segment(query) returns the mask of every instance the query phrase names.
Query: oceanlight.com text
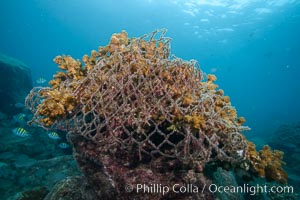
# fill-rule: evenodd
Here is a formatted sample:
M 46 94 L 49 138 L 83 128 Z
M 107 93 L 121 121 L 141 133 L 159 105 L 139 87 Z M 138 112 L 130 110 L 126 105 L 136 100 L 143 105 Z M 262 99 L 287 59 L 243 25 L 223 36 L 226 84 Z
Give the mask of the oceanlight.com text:
M 278 194 L 283 193 L 293 193 L 294 191 L 293 186 L 279 186 L 259 185 L 260 184 L 254 185 L 245 184 L 238 186 L 229 186 L 231 185 L 222 186 L 214 184 L 206 185 L 205 183 L 202 187 L 192 184 L 181 185 L 179 184 L 174 184 L 173 186 L 169 186 L 160 184 L 141 184 L 131 185 L 129 184 L 125 186 L 126 193 L 127 192 L 146 193 L 151 194 L 155 194 L 159 193 L 164 195 L 170 192 L 177 193 L 202 193 L 206 192 L 215 193 L 236 193 L 254 195 L 261 193 L 274 193 Z

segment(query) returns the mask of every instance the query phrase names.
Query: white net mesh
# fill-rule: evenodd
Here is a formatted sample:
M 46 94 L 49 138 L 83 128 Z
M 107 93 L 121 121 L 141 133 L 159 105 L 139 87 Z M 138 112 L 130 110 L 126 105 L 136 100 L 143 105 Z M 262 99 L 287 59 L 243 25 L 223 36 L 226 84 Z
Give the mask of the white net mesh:
M 248 128 L 240 125 L 237 121 L 235 110 L 221 91 L 216 91 L 212 80 L 203 81 L 203 75 L 196 61 L 184 61 L 178 58 L 170 58 L 170 39 L 163 36 L 166 30 L 160 30 L 139 38 L 129 39 L 124 41 L 115 35 L 116 40 L 112 37 L 110 44 L 105 48 L 100 49 L 92 68 L 81 68 L 82 78 L 75 79 L 74 76 L 70 76 L 70 70 L 64 75 L 59 76 L 59 85 L 51 88 L 34 88 L 28 96 L 26 100 L 27 107 L 31 109 L 34 114 L 32 123 L 36 123 L 45 128 L 58 128 L 82 135 L 104 146 L 102 151 L 111 155 L 116 155 L 121 152 L 137 156 L 141 159 L 151 159 L 159 157 L 175 158 L 185 162 L 196 160 L 203 164 L 215 159 L 231 161 L 237 161 L 243 159 L 246 146 L 245 138 L 240 132 Z M 51 127 L 47 122 L 52 119 Z M 61 112 L 57 111 L 61 107 Z

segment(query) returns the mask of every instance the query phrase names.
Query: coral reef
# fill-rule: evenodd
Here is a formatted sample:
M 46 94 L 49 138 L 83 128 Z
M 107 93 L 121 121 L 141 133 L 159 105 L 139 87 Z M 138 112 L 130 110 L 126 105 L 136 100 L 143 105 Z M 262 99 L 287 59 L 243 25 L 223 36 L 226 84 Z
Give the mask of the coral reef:
M 213 175 L 213 182 L 219 186 L 229 186 L 238 187 L 238 185 L 233 172 L 225 170 L 219 167 Z M 230 193 L 224 192 L 218 192 L 217 195 L 221 200 L 242 200 L 244 199 L 241 193 L 233 193 L 235 192 Z
M 31 199 L 38 200 L 43 200 L 44 198 L 47 194 L 49 192 L 46 187 L 39 187 L 20 193 L 18 193 L 15 197 L 15 199 L 20 200 L 33 200 Z
M 41 128 L 29 126 L 26 125 L 26 120 L 33 116 L 27 110 L 21 108 L 23 111 L 16 116 L 22 116 L 19 122 L 14 118 L 3 117 L 0 121 L 0 195 L 1 199 L 42 199 L 46 192 L 52 188 L 56 182 L 71 175 L 81 174 L 72 155 L 65 155 L 73 153 L 71 148 L 62 149 L 59 145 L 61 142 L 65 142 L 65 139 L 55 140 L 48 137 L 49 132 L 48 132 Z M 13 133 L 14 129 L 19 126 L 28 132 L 29 137 L 21 137 Z M 65 137 L 65 133 L 61 132 L 57 130 L 62 137 Z M 45 186 L 48 190 L 43 190 Z
M 289 164 L 285 166 L 285 168 L 289 175 L 288 183 L 294 185 L 297 191 L 300 191 L 300 164 L 299 166 L 300 160 L 299 154 L 300 152 L 300 122 L 292 122 L 294 123 L 290 123 L 284 124 L 278 127 L 278 128 L 271 136 L 271 137 L 266 138 L 269 140 L 268 144 L 273 148 L 279 149 L 280 150 L 284 152 L 289 156 L 284 156 L 284 161 Z
M 85 178 L 86 177 L 79 176 L 75 176 L 73 177 L 69 177 L 57 183 L 44 199 L 45 200 L 49 200 L 60 199 L 63 197 L 64 200 L 92 200 L 99 199 L 97 195 L 90 187 Z
M 123 147 L 131 154 L 139 154 L 139 159 L 161 155 L 182 160 L 188 162 L 197 158 L 202 165 L 215 158 L 231 161 L 244 158 L 237 152 L 245 150 L 246 144 L 244 137 L 240 132 L 249 128 L 241 126 L 244 118 L 237 118 L 236 110 L 231 106 L 229 97 L 224 95 L 222 90 L 216 90 L 217 86 L 213 83 L 217 78 L 213 75 L 208 75 L 207 80 L 203 81 L 203 74 L 195 61 L 184 61 L 178 58 L 169 59 L 169 38 L 162 37 L 164 32 L 155 32 L 140 38 L 129 39 L 125 31 L 119 34 L 114 34 L 106 47 L 100 47 L 98 52 L 92 51 L 90 58 L 86 55 L 82 58 L 86 66 L 81 67 L 81 63 L 68 56 L 58 56 L 54 60 L 64 72 L 58 72 L 50 83 L 52 87 L 33 90 L 27 98 L 27 105 L 34 113 L 34 121 L 45 127 L 54 126 L 63 126 L 69 131 L 80 134 L 106 146 L 111 145 L 109 154 L 114 154 Z M 158 34 L 162 34 L 159 38 L 155 39 Z
M 32 88 L 32 81 L 30 68 L 20 61 L 14 58 L 1 54 L 0 55 L 0 96 L 1 100 L 0 109 L 1 113 L 5 114 L 11 117 L 15 114 L 21 110 L 21 109 L 15 106 L 15 104 L 21 103 L 23 104 L 25 98 L 28 93 Z
M 185 169 L 180 162 L 174 160 L 172 161 L 161 158 L 150 164 L 144 163 L 135 163 L 135 166 L 128 166 L 128 163 L 125 164 L 121 154 L 116 158 L 105 155 L 101 152 L 101 146 L 97 143 L 82 136 L 73 134 L 69 134 L 69 138 L 74 145 L 74 155 L 81 170 L 84 174 L 89 184 L 97 194 L 98 198 L 107 200 L 114 199 L 127 200 L 131 199 L 144 200 L 175 199 L 193 199 L 197 200 L 204 199 L 215 199 L 214 195 L 206 189 L 201 192 L 199 191 L 207 185 L 211 185 L 211 181 L 204 177 L 202 173 L 197 173 L 192 170 Z M 139 184 L 144 184 L 150 187 L 156 185 L 160 185 L 164 187 L 171 188 L 177 183 L 178 188 L 191 184 L 198 189 L 198 192 L 191 192 L 175 193 L 171 191 L 164 194 L 157 189 L 152 189 L 153 192 L 148 192 L 138 191 L 137 186 Z M 130 191 L 126 190 L 128 186 L 132 189 Z
M 12 163 L 4 164 L 0 162 L 0 195 L 2 199 L 18 199 L 22 197 L 24 200 L 27 197 L 31 199 L 39 199 L 31 195 L 45 195 L 46 191 L 44 190 L 38 190 L 34 187 L 45 187 L 49 191 L 55 185 L 57 181 L 64 179 L 69 176 L 79 175 L 81 174 L 76 165 L 76 163 L 71 155 L 67 155 L 45 160 L 34 161 L 26 157 L 16 163 Z M 5 158 L 1 154 L 0 158 Z M 17 198 L 11 198 L 13 197 L 19 197 Z
M 129 38 L 125 30 L 118 34 L 113 34 L 108 45 L 104 47 L 99 47 L 97 51 L 92 51 L 90 56 L 84 55 L 82 61 L 76 60 L 69 56 L 57 56 L 54 60 L 62 71 L 56 73 L 48 88 L 34 88 L 26 99 L 26 106 L 35 114 L 31 122 L 45 128 L 57 128 L 69 131 L 68 138 L 73 144 L 77 161 L 83 172 L 93 186 L 109 182 L 106 194 L 96 188 L 97 194 L 108 199 L 115 195 L 120 199 L 163 199 L 162 194 L 147 195 L 134 193 L 125 193 L 124 184 L 136 185 L 138 183 L 161 183 L 167 185 L 178 183 L 183 185 L 192 182 L 200 187 L 208 181 L 201 175 L 206 163 L 213 161 L 220 161 L 233 164 L 241 163 L 256 151 L 248 147 L 248 142 L 241 132 L 250 129 L 242 125 L 246 120 L 242 117 L 238 117 L 237 112 L 231 104 L 230 99 L 215 83 L 216 75 L 207 75 L 205 78 L 196 60 L 186 61 L 176 57 L 170 57 L 170 38 L 164 37 L 165 30 L 158 30 L 139 38 Z M 198 199 L 202 197 L 184 193 L 182 197 Z M 174 194 L 170 193 L 163 198 L 172 199 Z M 269 153 L 273 158 L 279 155 Z M 212 198 L 211 194 L 207 194 L 207 199 Z
M 269 139 L 270 141 L 268 142 L 271 147 L 278 149 L 285 152 L 289 154 L 289 156 L 284 158 L 287 163 L 288 162 L 290 167 L 291 167 L 295 166 L 295 168 L 299 168 L 297 166 L 300 160 L 299 155 L 298 157 L 300 150 L 300 122 L 296 122 L 294 123 L 286 124 L 282 125 L 273 133 Z

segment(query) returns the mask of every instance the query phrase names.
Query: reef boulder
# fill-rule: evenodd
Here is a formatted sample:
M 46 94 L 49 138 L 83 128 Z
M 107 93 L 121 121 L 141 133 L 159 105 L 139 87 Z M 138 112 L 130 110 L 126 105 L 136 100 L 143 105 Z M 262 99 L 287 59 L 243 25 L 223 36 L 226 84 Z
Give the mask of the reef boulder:
M 73 176 L 73 177 L 69 177 L 57 183 L 44 199 L 45 200 L 61 199 L 62 198 L 65 200 L 83 200 L 98 199 L 97 195 L 90 186 L 84 176 Z
M 299 166 L 300 160 L 299 154 L 300 152 L 300 123 L 299 121 L 297 122 L 289 123 L 281 125 L 272 135 L 269 142 L 270 146 L 274 148 L 278 149 L 282 151 L 286 154 L 289 155 L 284 158 L 284 162 L 288 163 L 285 167 L 285 168 L 289 175 L 289 181 L 288 179 L 289 184 L 292 184 L 295 188 L 295 190 L 300 191 L 300 164 Z
M 25 64 L 18 60 L 14 58 L 1 54 L 0 55 L 0 96 L 1 102 L 0 107 L 0 111 L 8 115 L 12 115 L 19 110 L 14 106 L 24 102 L 24 99 L 32 87 L 32 83 L 31 72 L 29 68 Z
M 278 151 L 272 151 L 267 145 L 261 152 L 256 152 L 255 145 L 250 143 L 241 132 L 251 129 L 242 125 L 246 120 L 242 117 L 238 117 L 236 109 L 231 104 L 229 96 L 224 96 L 224 92 L 214 83 L 217 79 L 215 75 L 210 74 L 206 77 L 195 60 L 185 61 L 175 56 L 171 57 L 170 38 L 164 36 L 166 30 L 161 29 L 137 38 L 129 38 L 126 30 L 118 34 L 113 34 L 108 45 L 99 47 L 98 51 L 93 50 L 90 55 L 84 55 L 81 61 L 65 55 L 55 57 L 54 61 L 62 71 L 57 72 L 49 83 L 50 87 L 39 87 L 33 88 L 26 98 L 26 106 L 33 114 L 33 119 L 28 123 L 48 129 L 57 129 L 68 132 L 67 139 L 73 146 L 73 153 L 78 165 L 91 187 L 100 199 L 138 200 L 195 199 L 216 199 L 210 191 L 202 191 L 212 182 L 203 173 L 208 163 L 217 162 L 230 166 L 246 166 L 252 170 L 254 174 L 266 178 L 270 181 L 274 180 L 285 183 L 286 175 L 281 167 L 283 153 Z M 189 193 L 185 187 L 190 184 L 191 188 Z M 165 192 L 161 192 L 160 185 L 165 187 Z M 153 189 L 159 184 L 159 191 Z M 198 188 L 202 188 L 201 193 L 197 192 Z M 271 161 L 276 160 L 276 167 Z
M 39 194 L 45 196 L 52 188 L 56 183 L 61 181 L 70 176 L 78 176 L 82 174 L 78 170 L 74 160 L 71 155 L 61 156 L 49 159 L 41 160 L 36 160 L 23 156 L 23 160 L 19 159 L 17 162 L 11 163 L 0 162 L 0 195 L 1 199 L 25 199 L 26 195 L 29 199 L 39 199 L 35 195 Z M 3 154 L 1 156 L 2 160 L 5 158 Z M 7 158 L 9 153 L 5 153 Z M 20 198 L 23 196 L 24 198 Z

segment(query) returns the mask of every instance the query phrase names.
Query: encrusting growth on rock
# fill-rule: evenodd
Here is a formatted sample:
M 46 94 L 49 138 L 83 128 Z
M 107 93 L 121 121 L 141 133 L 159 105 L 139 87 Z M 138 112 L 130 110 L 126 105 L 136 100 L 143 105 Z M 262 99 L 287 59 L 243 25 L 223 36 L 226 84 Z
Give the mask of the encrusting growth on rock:
M 282 154 L 267 148 L 258 153 L 250 142 L 248 142 L 242 132 L 250 129 L 242 124 L 246 121 L 243 117 L 238 117 L 236 109 L 231 105 L 230 98 L 215 84 L 216 76 L 210 74 L 205 77 L 196 61 L 185 61 L 176 57 L 170 58 L 170 38 L 164 37 L 165 30 L 158 30 L 138 38 L 129 38 L 125 30 L 118 34 L 113 34 L 108 45 L 92 51 L 90 55 L 84 55 L 81 62 L 69 56 L 57 56 L 54 61 L 62 71 L 57 72 L 49 83 L 51 87 L 33 89 L 26 99 L 27 106 L 35 114 L 31 123 L 36 123 L 45 128 L 52 128 L 59 127 L 94 142 L 102 148 L 96 150 L 111 162 L 100 160 L 105 163 L 114 163 L 117 159 L 119 164 L 124 166 L 133 165 L 137 162 L 161 162 L 160 164 L 177 160 L 192 169 L 203 169 L 208 162 L 217 160 L 233 163 L 243 162 L 247 159 L 254 169 L 261 175 L 284 183 L 284 173 L 280 170 Z M 264 161 L 261 167 L 256 165 L 256 158 Z M 280 176 L 269 175 L 269 171 L 279 172 Z M 117 178 L 112 174 L 112 179 L 117 183 Z M 268 160 L 275 159 L 279 162 L 273 163 Z M 109 169 L 113 166 L 105 166 Z

